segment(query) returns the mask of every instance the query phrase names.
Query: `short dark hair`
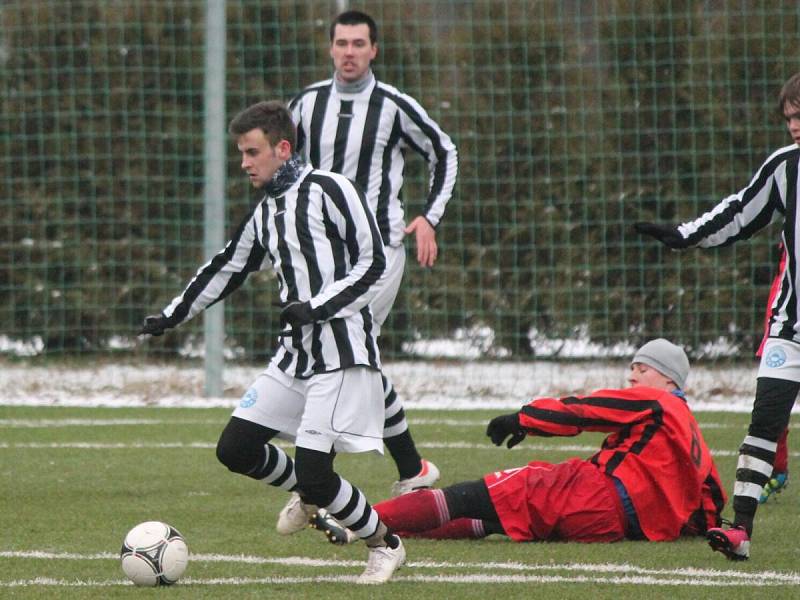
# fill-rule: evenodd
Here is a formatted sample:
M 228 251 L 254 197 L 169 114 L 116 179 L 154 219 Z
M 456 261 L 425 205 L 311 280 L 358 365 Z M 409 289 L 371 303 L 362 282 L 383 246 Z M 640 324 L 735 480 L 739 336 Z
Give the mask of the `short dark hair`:
M 296 130 L 291 114 L 286 106 L 280 101 L 274 100 L 270 101 L 262 101 L 250 106 L 239 113 L 231 120 L 228 129 L 229 134 L 240 136 L 252 130 L 257 128 L 262 130 L 270 144 L 274 147 L 282 140 L 287 140 L 294 151 L 296 144 Z
M 787 103 L 796 108 L 800 108 L 800 72 L 793 74 L 784 84 L 779 95 L 779 104 L 778 109 L 781 116 L 784 116 L 784 108 Z
M 370 41 L 373 46 L 377 43 L 377 25 L 371 16 L 363 12 L 355 10 L 351 10 L 342 13 L 337 16 L 331 24 L 329 33 L 331 43 L 334 39 L 335 29 L 336 25 L 353 25 L 364 24 L 368 25 Z

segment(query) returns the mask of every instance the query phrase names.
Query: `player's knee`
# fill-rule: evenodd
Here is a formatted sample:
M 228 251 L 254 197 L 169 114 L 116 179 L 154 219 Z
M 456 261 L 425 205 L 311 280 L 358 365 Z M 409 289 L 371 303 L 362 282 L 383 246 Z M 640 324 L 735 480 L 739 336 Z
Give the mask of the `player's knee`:
M 218 460 L 231 471 L 236 473 L 245 474 L 253 470 L 256 465 L 258 458 L 258 454 L 257 450 L 251 447 L 247 447 L 239 442 L 232 436 L 226 436 L 224 431 L 217 443 L 216 454 Z M 263 454 L 263 445 L 261 451 Z
M 271 436 L 271 430 L 239 419 L 232 418 L 221 434 L 216 447 L 216 455 L 218 460 L 232 472 L 243 474 L 250 474 L 256 471 L 260 462 L 264 461 L 266 451 L 264 446 Z

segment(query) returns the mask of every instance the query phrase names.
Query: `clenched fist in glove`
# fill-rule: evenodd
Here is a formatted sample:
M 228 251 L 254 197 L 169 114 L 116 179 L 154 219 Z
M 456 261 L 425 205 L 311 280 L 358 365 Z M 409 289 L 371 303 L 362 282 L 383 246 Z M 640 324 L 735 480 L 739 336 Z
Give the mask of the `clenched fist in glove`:
M 662 225 L 654 223 L 642 222 L 638 222 L 634 224 L 634 228 L 638 233 L 651 236 L 673 249 L 682 249 L 687 248 L 691 245 L 680 233 L 677 226 L 671 225 Z
M 494 418 L 488 423 L 486 434 L 496 446 L 500 446 L 508 436 L 512 436 L 508 439 L 507 444 L 508 449 L 512 448 L 524 439 L 526 435 L 519 422 L 519 413 L 516 412 L 511 414 L 503 415 Z
M 157 315 L 151 315 L 146 317 L 142 326 L 137 335 L 144 335 L 161 336 L 165 330 L 173 327 L 173 325 L 169 319 L 162 314 Z
M 280 323 L 283 328 L 287 324 L 292 326 L 293 328 L 312 323 L 316 320 L 313 315 L 313 310 L 309 302 L 292 301 L 284 306 L 280 314 Z

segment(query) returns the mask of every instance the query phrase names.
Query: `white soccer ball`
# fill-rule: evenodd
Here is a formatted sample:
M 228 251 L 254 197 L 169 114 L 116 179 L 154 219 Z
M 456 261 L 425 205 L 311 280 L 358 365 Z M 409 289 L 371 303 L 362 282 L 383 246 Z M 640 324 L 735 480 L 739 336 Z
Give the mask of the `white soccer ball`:
M 188 548 L 183 537 L 176 529 L 165 523 L 157 521 L 150 521 L 138 524 L 126 534 L 121 551 L 121 566 L 126 575 L 135 585 L 152 587 L 162 585 L 172 585 L 183 575 L 188 564 Z

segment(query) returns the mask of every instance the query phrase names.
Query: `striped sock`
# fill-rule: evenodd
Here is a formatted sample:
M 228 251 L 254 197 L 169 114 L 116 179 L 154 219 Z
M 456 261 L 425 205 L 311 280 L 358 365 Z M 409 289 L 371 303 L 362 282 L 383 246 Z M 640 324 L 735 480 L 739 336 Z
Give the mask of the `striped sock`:
M 773 468 L 777 446 L 776 442 L 748 435 L 744 440 L 739 450 L 733 498 L 733 508 L 735 513 L 734 526 L 742 525 L 751 535 L 753 521 L 763 487 L 769 481 Z
M 265 458 L 260 467 L 247 474 L 248 476 L 253 477 L 271 486 L 280 488 L 289 491 L 293 490 L 297 482 L 294 469 L 294 462 L 283 450 L 269 443 L 265 445 Z
M 369 538 L 377 533 L 381 525 L 378 512 L 373 509 L 362 492 L 342 477 L 338 476 L 340 483 L 339 490 L 331 503 L 324 507 L 343 525 L 363 539 Z

